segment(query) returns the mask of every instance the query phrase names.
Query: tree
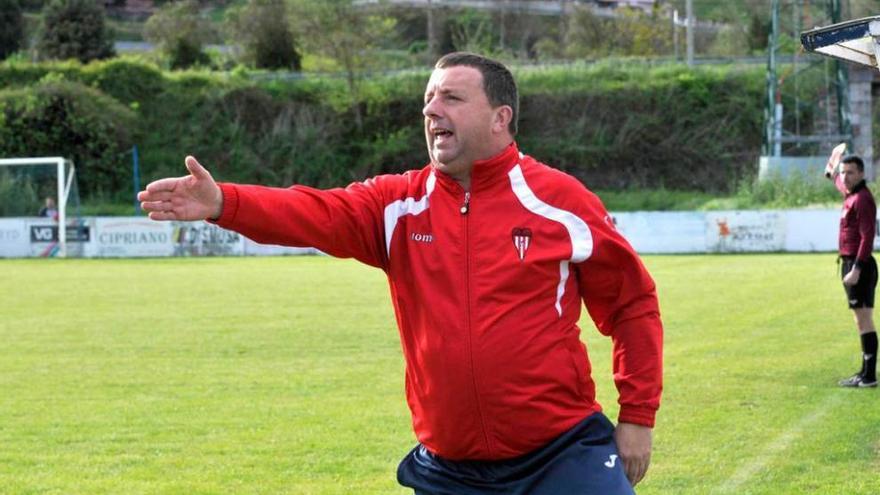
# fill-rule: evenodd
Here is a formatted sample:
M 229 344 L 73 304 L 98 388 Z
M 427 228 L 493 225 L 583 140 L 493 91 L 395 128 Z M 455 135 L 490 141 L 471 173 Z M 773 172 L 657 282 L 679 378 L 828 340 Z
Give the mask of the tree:
M 93 0 L 54 0 L 43 9 L 43 23 L 37 46 L 38 51 L 42 57 L 52 59 L 77 59 L 83 62 L 110 57 L 114 55 L 113 43 L 105 25 L 104 10 Z
M 287 16 L 287 9 L 284 0 L 250 0 L 242 8 L 230 10 L 227 19 L 227 24 L 235 40 L 244 47 L 244 60 L 257 68 L 301 70 L 301 57 L 296 48 Z
M 23 21 L 21 9 L 18 0 L 0 0 L 0 60 L 3 60 L 16 51 L 21 47 L 23 35 Z
M 144 33 L 146 38 L 157 45 L 162 52 L 169 58 L 169 63 L 172 69 L 180 69 L 199 64 L 205 64 L 209 63 L 209 58 L 202 48 L 205 42 L 210 37 L 210 27 L 206 21 L 200 17 L 199 5 L 196 0 L 186 0 L 181 2 L 168 3 L 164 5 L 151 16 L 146 23 Z
M 634 9 L 620 9 L 616 18 L 612 20 L 599 18 L 589 7 L 575 7 L 565 31 L 564 48 L 566 56 L 573 58 L 598 58 L 608 56 L 640 56 L 647 57 L 668 54 L 671 50 L 671 38 L 667 21 L 655 15 L 649 15 Z
M 360 131 L 363 126 L 359 79 L 362 72 L 378 67 L 376 53 L 381 46 L 382 41 L 390 43 L 394 34 L 395 20 L 385 14 L 385 3 L 380 0 L 377 4 L 356 6 L 352 0 L 329 0 L 318 2 L 311 0 L 291 0 L 292 12 L 297 32 L 302 36 L 304 47 L 309 52 L 332 58 L 343 69 L 351 96 L 356 125 Z
M 766 16 L 761 16 L 757 14 L 752 14 L 749 26 L 749 36 L 748 40 L 749 48 L 752 53 L 765 51 L 767 48 L 771 28 L 770 21 Z
M 492 55 L 504 48 L 499 38 L 493 31 L 494 22 L 489 14 L 471 9 L 465 9 L 450 17 L 448 21 L 453 47 L 457 51 L 467 51 L 484 54 L 488 56 Z

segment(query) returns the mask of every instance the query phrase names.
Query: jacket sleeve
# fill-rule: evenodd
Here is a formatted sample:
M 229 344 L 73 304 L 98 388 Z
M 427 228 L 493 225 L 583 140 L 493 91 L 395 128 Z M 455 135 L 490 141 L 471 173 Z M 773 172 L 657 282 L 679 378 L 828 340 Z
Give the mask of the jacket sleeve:
M 876 206 L 873 201 L 869 201 L 865 196 L 860 196 L 857 201 L 858 224 L 860 239 L 857 255 L 856 263 L 861 267 L 863 263 L 867 262 L 871 255 L 875 236 L 876 224 Z
M 382 185 L 392 179 L 374 178 L 362 183 L 354 183 L 345 188 L 320 190 L 304 186 L 295 186 L 285 189 L 260 186 L 220 183 L 223 196 L 223 211 L 215 223 L 221 227 L 236 231 L 257 242 L 299 247 L 314 247 L 330 255 L 343 258 L 354 258 L 366 264 L 385 269 L 387 261 L 384 244 Z
M 614 228 L 613 221 L 597 197 L 588 191 L 584 218 L 590 229 L 593 241 L 592 254 L 583 262 L 575 265 L 581 296 L 600 333 L 611 337 L 613 342 L 613 377 L 619 393 L 620 408 L 618 421 L 653 427 L 662 391 L 662 343 L 663 333 L 655 284 L 633 248 Z

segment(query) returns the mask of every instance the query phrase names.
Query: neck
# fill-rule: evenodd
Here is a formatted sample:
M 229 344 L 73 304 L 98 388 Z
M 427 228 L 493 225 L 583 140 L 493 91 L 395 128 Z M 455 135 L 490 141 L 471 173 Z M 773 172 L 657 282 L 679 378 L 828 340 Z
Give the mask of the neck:
M 866 185 L 864 179 L 861 179 L 853 185 L 853 187 L 848 189 L 848 193 L 851 194 L 856 192 Z
M 509 140 L 492 147 L 492 151 L 488 152 L 484 158 L 477 159 L 472 161 L 460 171 L 456 173 L 447 173 L 447 175 L 460 185 L 465 192 L 470 191 L 472 184 L 472 178 L 476 167 L 480 167 L 486 163 L 498 158 L 514 142 L 511 137 Z

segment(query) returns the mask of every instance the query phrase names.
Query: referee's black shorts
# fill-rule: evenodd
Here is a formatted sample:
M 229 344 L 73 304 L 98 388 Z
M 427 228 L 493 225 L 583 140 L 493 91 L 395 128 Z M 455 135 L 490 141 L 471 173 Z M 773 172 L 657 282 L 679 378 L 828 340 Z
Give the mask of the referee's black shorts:
M 858 283 L 853 286 L 843 285 L 847 296 L 849 309 L 862 308 L 874 308 L 875 291 L 878 280 L 878 273 L 876 261 L 872 255 L 867 262 L 863 264 L 860 274 Z M 850 272 L 855 262 L 855 257 L 841 256 L 841 278 Z

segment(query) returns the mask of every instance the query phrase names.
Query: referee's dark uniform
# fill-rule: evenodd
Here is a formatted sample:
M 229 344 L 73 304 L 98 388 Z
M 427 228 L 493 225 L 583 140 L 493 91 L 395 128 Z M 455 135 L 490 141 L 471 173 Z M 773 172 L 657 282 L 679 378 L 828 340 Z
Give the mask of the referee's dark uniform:
M 841 171 L 835 178 L 835 184 L 844 195 L 844 201 L 840 220 L 839 241 L 839 251 L 841 262 L 841 278 L 843 279 L 856 267 L 859 271 L 858 282 L 853 285 L 843 284 L 849 307 L 855 311 L 860 333 L 863 355 L 861 370 L 851 377 L 841 381 L 839 385 L 850 387 L 876 387 L 876 371 L 877 337 L 871 314 L 859 314 L 860 308 L 874 308 L 875 290 L 878 279 L 877 265 L 872 253 L 877 221 L 875 201 L 864 180 L 864 165 L 860 157 L 850 156 L 843 159 Z

